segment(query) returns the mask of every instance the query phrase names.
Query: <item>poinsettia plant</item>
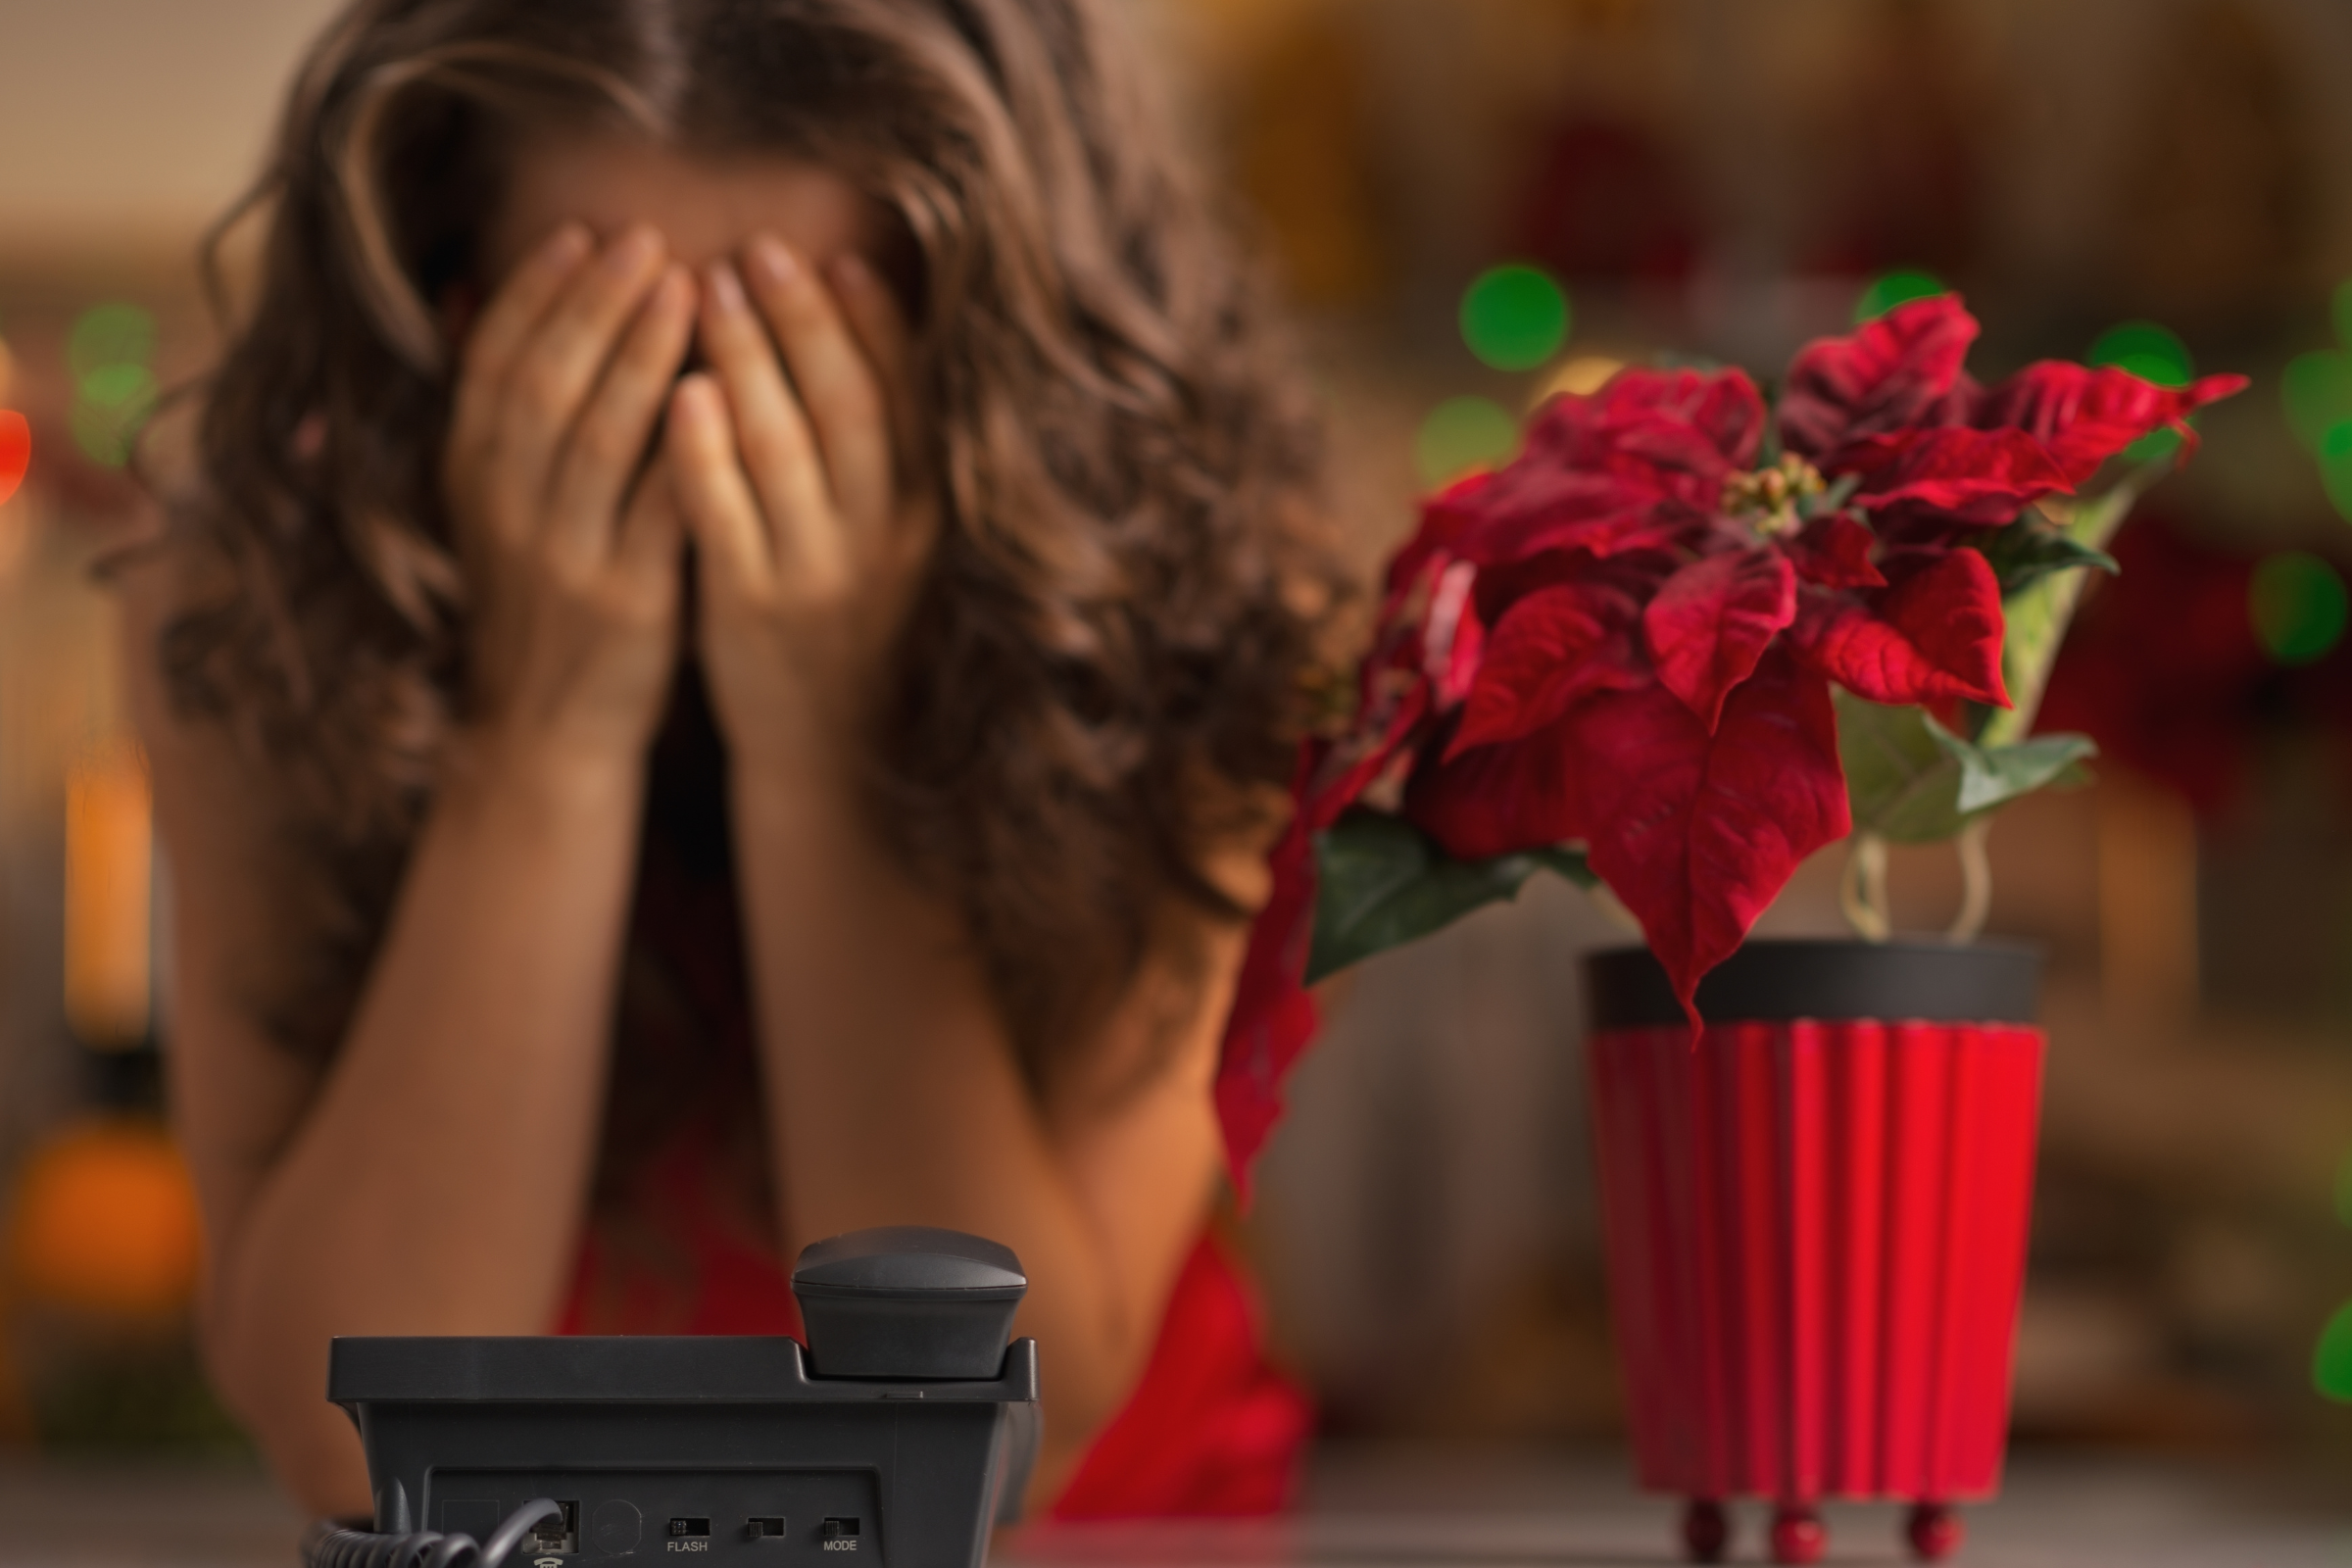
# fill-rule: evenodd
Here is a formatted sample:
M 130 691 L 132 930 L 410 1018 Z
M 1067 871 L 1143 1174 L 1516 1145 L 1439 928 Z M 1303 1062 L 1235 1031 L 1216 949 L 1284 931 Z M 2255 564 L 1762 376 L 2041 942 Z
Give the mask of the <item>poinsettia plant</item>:
M 2086 569 L 2113 567 L 2102 548 L 2143 487 L 2193 449 L 2190 412 L 2245 385 L 2236 375 L 2167 388 L 2120 368 L 2042 361 L 1988 388 L 1963 368 L 1978 324 L 1953 294 L 1914 301 L 1797 354 L 1773 405 L 1740 369 L 1626 368 L 1591 395 L 1557 395 L 1537 412 L 1516 460 L 1437 494 L 1389 566 L 1381 614 L 1347 729 L 1306 749 L 1292 830 L 1275 855 L 1276 892 L 1255 929 L 1228 1036 L 1218 1097 L 1237 1172 L 1275 1119 L 1280 1080 L 1315 1029 L 1303 985 L 1515 892 L 1543 867 L 1608 891 L 1634 917 L 1690 1010 L 1701 976 L 1735 950 L 1803 858 L 1850 837 L 1845 907 L 1862 936 L 1886 937 L 1885 845 L 1958 839 L 1971 876 L 1959 935 L 1983 917 L 1983 826 L 2000 805 L 2078 774 L 2094 748 L 2084 736 L 2031 734 L 2035 708 Z M 2141 460 L 2092 497 L 2082 493 L 2114 457 Z

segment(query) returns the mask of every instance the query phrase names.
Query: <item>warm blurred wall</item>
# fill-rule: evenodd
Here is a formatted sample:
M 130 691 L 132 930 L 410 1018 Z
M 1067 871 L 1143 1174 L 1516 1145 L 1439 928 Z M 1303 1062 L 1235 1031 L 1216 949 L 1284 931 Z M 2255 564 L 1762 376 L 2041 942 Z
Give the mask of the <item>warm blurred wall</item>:
M 292 65 L 323 20 L 338 8 L 334 0 L 0 0 L 0 260 L 127 246 L 141 250 L 183 247 L 254 176 Z

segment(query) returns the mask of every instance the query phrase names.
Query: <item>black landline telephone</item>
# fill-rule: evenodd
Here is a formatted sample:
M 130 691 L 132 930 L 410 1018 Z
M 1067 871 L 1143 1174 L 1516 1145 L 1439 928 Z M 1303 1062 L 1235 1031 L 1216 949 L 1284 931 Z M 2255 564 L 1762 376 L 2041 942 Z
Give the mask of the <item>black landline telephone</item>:
M 808 1247 L 792 1274 L 808 1344 L 782 1337 L 341 1338 L 332 1343 L 328 1394 L 359 1425 L 376 1505 L 372 1530 L 319 1526 L 304 1545 L 310 1568 L 586 1568 L 613 1559 L 699 1565 L 720 1559 L 774 1568 L 979 1568 L 992 1524 L 1015 1518 L 1039 1440 L 1036 1342 L 1006 1340 L 1027 1281 L 1009 1249 L 955 1231 L 894 1226 L 853 1233 Z

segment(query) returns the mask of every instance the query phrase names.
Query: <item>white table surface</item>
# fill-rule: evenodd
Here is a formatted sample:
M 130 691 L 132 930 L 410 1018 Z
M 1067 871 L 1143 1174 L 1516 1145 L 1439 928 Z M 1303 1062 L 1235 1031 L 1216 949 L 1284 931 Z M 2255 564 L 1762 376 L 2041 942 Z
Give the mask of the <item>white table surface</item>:
M 1281 1521 L 1027 1526 L 1004 1537 L 995 1560 L 1006 1568 L 1211 1568 L 1215 1565 L 1363 1564 L 1367 1568 L 1656 1565 L 1675 1562 L 1675 1504 L 1635 1494 L 1621 1458 L 1608 1454 L 1339 1448 L 1321 1456 L 1301 1511 Z M 2027 1453 L 2016 1458 L 2002 1498 L 1966 1511 L 1970 1542 L 1955 1561 L 1967 1568 L 2352 1568 L 2352 1466 L 2339 1478 L 2264 1466 Z M 264 1479 L 247 1471 L 106 1464 L 0 1462 L 0 1564 L 8 1568 L 291 1568 L 302 1521 Z M 1899 1564 L 1897 1508 L 1833 1504 L 1830 1562 Z M 1738 1509 L 1732 1561 L 1762 1561 L 1765 1511 L 1753 1504 Z

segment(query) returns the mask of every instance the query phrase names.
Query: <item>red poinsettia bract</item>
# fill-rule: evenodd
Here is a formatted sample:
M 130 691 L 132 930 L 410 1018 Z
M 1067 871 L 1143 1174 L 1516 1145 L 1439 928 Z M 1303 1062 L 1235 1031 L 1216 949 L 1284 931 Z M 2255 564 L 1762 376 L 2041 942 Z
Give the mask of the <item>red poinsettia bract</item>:
M 1963 701 L 2004 707 L 2001 590 L 1980 543 L 2040 499 L 2073 493 L 2111 457 L 2158 428 L 2194 440 L 2185 416 L 2245 384 L 2237 375 L 2162 388 L 2122 370 L 2044 361 L 1988 389 L 1964 372 L 1978 323 L 1952 295 L 1912 302 L 1798 353 L 1774 415 L 1742 371 L 1624 370 L 1592 395 L 1560 395 L 1540 411 L 1518 459 L 1427 502 L 1419 530 L 1392 562 L 1376 643 L 1362 663 L 1354 725 L 1302 759 L 1297 818 L 1275 858 L 1275 896 L 1257 922 L 1228 1033 L 1217 1098 L 1238 1178 L 1278 1115 L 1280 1081 L 1315 1029 L 1300 983 L 1314 910 L 1313 836 L 1357 803 L 1402 811 L 1456 858 L 1474 859 L 1571 842 L 1637 917 L 1688 1008 L 1702 974 L 1731 954 L 1804 858 L 1851 828 L 1830 691 L 1948 712 Z
M 1351 739 L 1365 753 L 1317 804 L 1326 816 L 1357 781 L 1409 764 L 1404 810 L 1456 858 L 1476 858 L 1575 840 L 1587 844 L 1592 868 L 1632 909 L 1688 1004 L 1701 975 L 1733 951 L 1801 859 L 1850 829 L 1830 696 L 1833 683 L 1878 704 L 2004 706 L 2000 585 L 1979 544 L 2041 498 L 2070 494 L 2126 446 L 2235 389 L 2243 378 L 2215 377 L 2174 390 L 2119 370 L 2046 361 L 1988 390 L 1962 368 L 1978 327 L 1955 296 L 1906 304 L 1846 336 L 1811 343 L 1792 364 L 1769 443 L 1764 401 L 1742 371 L 1625 370 L 1592 396 L 1561 396 L 1544 408 L 1512 465 L 1434 499 L 1405 557 L 1420 579 L 1455 582 L 1468 566 L 1467 603 L 1449 626 L 1384 627 L 1384 642 L 1423 652 L 1420 685 L 1390 697 L 1389 724 Z M 1442 630 L 1445 680 L 1421 646 Z M 1418 607 L 1392 586 L 1391 612 L 1409 617 Z

